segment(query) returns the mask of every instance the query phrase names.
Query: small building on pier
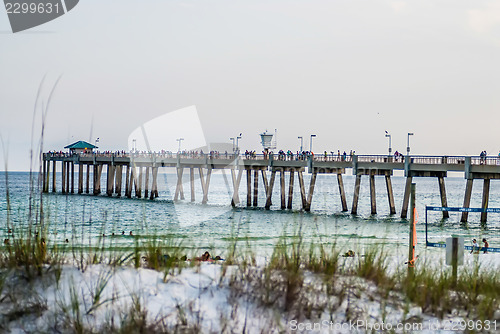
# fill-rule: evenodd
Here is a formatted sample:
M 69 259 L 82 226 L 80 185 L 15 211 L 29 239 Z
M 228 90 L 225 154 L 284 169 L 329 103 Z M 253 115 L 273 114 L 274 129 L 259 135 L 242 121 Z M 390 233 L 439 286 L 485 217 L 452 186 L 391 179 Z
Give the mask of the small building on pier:
M 93 152 L 93 149 L 98 148 L 98 147 L 87 142 L 83 141 L 78 141 L 65 147 L 64 148 L 69 150 L 71 154 L 91 153 Z

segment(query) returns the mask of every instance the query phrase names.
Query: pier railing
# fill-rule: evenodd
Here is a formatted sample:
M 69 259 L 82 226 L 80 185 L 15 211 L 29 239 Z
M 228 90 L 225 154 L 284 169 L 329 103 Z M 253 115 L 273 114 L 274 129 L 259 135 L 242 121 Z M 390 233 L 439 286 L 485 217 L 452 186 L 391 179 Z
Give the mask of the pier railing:
M 244 154 L 224 153 L 214 152 L 210 153 L 190 152 L 175 153 L 171 152 L 104 152 L 80 153 L 54 152 L 43 153 L 44 158 L 71 158 L 80 157 L 84 158 L 99 157 L 146 158 L 167 159 L 169 158 L 174 159 L 178 158 L 185 159 L 204 159 L 208 158 L 217 159 L 228 159 L 232 160 L 238 157 L 248 160 L 263 160 L 284 161 L 308 161 L 309 159 L 320 162 L 352 162 L 354 156 L 350 155 L 326 154 L 328 155 L 292 154 Z M 455 165 L 465 165 L 466 158 L 470 158 L 471 165 L 479 165 L 500 166 L 500 156 L 481 157 L 479 156 L 427 156 L 414 155 L 409 156 L 411 164 L 423 164 L 438 165 L 442 164 Z M 408 156 L 368 155 L 357 155 L 357 161 L 365 163 L 404 163 Z

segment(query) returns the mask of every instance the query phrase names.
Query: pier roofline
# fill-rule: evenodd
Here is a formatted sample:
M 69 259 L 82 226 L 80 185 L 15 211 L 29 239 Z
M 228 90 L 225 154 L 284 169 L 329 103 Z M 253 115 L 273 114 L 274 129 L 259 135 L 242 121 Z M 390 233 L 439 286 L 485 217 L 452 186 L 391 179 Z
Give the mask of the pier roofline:
M 356 178 L 351 214 L 357 214 L 357 206 L 361 176 L 370 176 L 371 213 L 376 214 L 375 176 L 385 176 L 389 205 L 391 214 L 396 214 L 391 180 L 394 170 L 402 170 L 407 179 L 401 214 L 402 219 L 407 216 L 410 187 L 413 177 L 438 177 L 442 206 L 447 208 L 447 203 L 444 179 L 448 172 L 464 172 L 467 183 L 464 199 L 464 208 L 469 206 L 473 179 L 483 179 L 483 208 L 488 206 L 490 179 L 500 179 L 500 157 L 460 156 L 429 156 L 415 155 L 398 157 L 385 155 L 296 155 L 262 154 L 256 155 L 173 153 L 102 153 L 98 152 L 84 153 L 43 153 L 43 192 L 49 192 L 50 165 L 52 161 L 52 191 L 56 192 L 56 162 L 62 162 L 62 192 L 67 193 L 74 193 L 74 168 L 78 164 L 78 193 L 83 193 L 84 170 L 86 166 L 86 192 L 89 193 L 91 168 L 93 177 L 93 192 L 96 196 L 101 193 L 100 182 L 103 167 L 107 166 L 107 194 L 121 196 L 122 171 L 126 169 L 125 197 L 131 197 L 133 187 L 137 198 L 142 196 L 142 188 L 144 184 L 144 196 L 153 199 L 158 196 L 156 177 L 159 168 L 165 167 L 176 168 L 178 177 L 177 187 L 174 200 L 184 199 L 182 177 L 184 169 L 189 168 L 191 185 L 191 200 L 194 201 L 194 174 L 196 169 L 202 184 L 203 194 L 203 203 L 207 203 L 211 172 L 215 169 L 230 170 L 233 183 L 233 205 L 239 204 L 238 191 L 243 171 L 247 173 L 247 206 L 258 206 L 257 201 L 260 171 L 266 195 L 265 209 L 269 209 L 272 204 L 271 199 L 276 173 L 280 172 L 281 200 L 281 209 L 291 208 L 295 172 L 298 176 L 303 210 L 310 211 L 317 174 L 336 174 L 343 211 L 348 211 L 342 177 L 347 169 L 351 169 Z M 307 193 L 302 174 L 306 170 L 312 174 Z M 288 205 L 286 202 L 285 173 L 289 173 Z M 152 175 L 151 192 L 148 191 L 150 170 Z M 467 212 L 462 213 L 462 222 L 467 220 Z M 481 221 L 486 221 L 486 212 L 482 214 Z M 448 212 L 444 211 L 443 217 L 448 217 Z M 146 173 L 143 181 L 143 169 Z M 252 191 L 252 173 L 254 178 Z M 268 181 L 268 171 L 271 175 Z

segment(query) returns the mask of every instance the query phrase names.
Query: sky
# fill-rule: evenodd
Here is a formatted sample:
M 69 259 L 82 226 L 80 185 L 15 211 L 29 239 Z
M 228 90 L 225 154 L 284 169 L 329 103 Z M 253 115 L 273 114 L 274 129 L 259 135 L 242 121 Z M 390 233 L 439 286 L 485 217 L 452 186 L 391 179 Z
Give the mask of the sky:
M 391 134 L 393 151 L 406 152 L 407 133 L 412 132 L 410 153 L 421 155 L 477 155 L 483 150 L 495 155 L 499 153 L 500 99 L 500 3 L 493 1 L 475 1 L 295 0 L 176 0 L 122 1 L 85 0 L 60 18 L 29 30 L 12 34 L 5 8 L 0 8 L 0 133 L 1 140 L 0 170 L 30 170 L 30 149 L 38 153 L 42 124 L 42 108 L 47 107 L 51 89 L 60 77 L 47 110 L 43 134 L 43 151 L 58 150 L 77 140 L 96 141 L 101 150 L 127 150 L 130 135 L 143 124 L 177 110 L 195 106 L 206 143 L 232 143 L 229 139 L 242 133 L 240 148 L 261 151 L 259 132 L 277 129 L 279 149 L 299 150 L 298 136 L 304 137 L 304 148 L 309 149 L 309 135 L 315 134 L 313 152 L 355 150 L 357 154 L 386 154 L 388 146 L 385 130 Z M 172 136 L 164 147 L 179 145 Z M 185 137 L 190 137 L 189 126 L 180 124 L 186 131 Z M 40 84 L 41 90 L 36 110 L 35 103 Z

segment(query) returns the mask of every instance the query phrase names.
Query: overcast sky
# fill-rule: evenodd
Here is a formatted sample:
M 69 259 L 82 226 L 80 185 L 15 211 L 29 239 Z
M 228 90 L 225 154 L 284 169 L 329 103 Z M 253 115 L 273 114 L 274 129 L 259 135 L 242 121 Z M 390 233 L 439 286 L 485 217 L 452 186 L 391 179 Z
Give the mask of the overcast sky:
M 406 134 L 412 131 L 411 146 L 413 154 L 448 155 L 479 154 L 483 149 L 496 156 L 500 149 L 500 3 L 496 1 L 393 1 L 373 0 L 345 1 L 193 0 L 182 1 L 82 0 L 72 11 L 53 21 L 25 32 L 12 34 L 5 9 L 0 9 L 0 134 L 8 148 L 8 170 L 28 170 L 33 110 L 39 83 L 47 74 L 41 97 L 46 105 L 50 89 L 58 77 L 62 75 L 48 112 L 45 130 L 44 150 L 57 150 L 74 141 L 100 138 L 99 147 L 104 150 L 127 149 L 128 136 L 142 124 L 171 111 L 196 105 L 206 142 L 230 142 L 229 138 L 242 133 L 241 149 L 259 149 L 259 132 L 278 129 L 278 145 L 284 149 L 299 150 L 298 136 L 307 137 L 303 146 L 309 147 L 309 135 L 315 133 L 314 152 L 356 149 L 357 154 L 385 154 L 389 145 L 384 130 L 391 132 L 393 149 L 406 152 Z M 38 141 L 41 116 L 38 112 L 35 135 Z M 4 169 L 4 155 L 0 160 Z

